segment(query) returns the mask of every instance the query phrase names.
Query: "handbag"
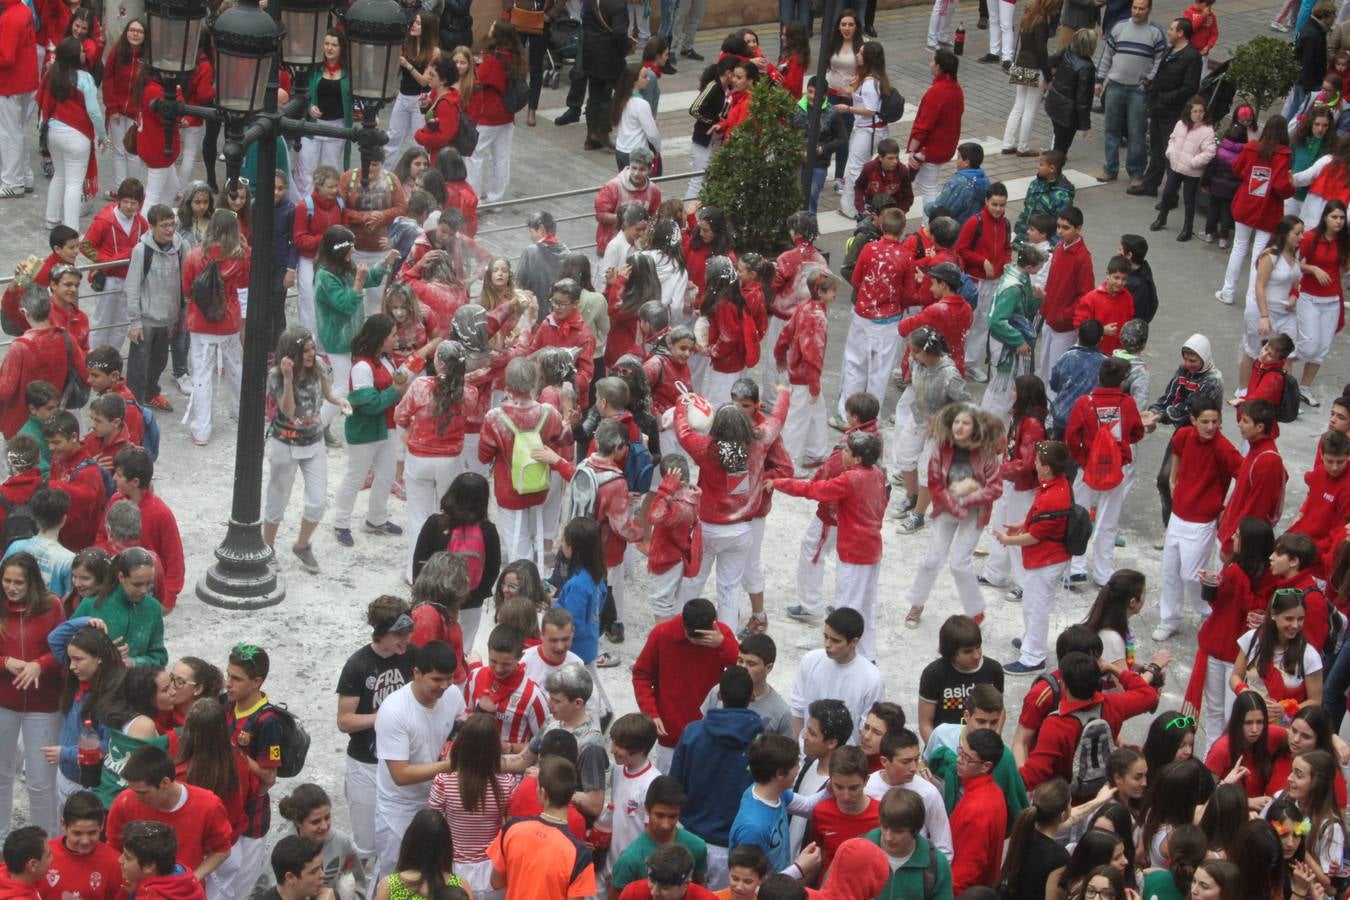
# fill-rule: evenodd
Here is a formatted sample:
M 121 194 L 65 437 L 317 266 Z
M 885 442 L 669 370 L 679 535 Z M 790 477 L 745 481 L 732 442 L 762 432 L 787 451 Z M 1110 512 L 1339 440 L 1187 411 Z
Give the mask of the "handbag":
M 69 410 L 82 408 L 89 400 L 89 387 L 81 378 L 74 365 L 74 350 L 70 335 L 65 329 L 60 329 L 65 347 L 67 364 L 66 381 L 62 392 L 61 405 L 63 409 Z
M 1035 86 L 1039 85 L 1040 77 L 1040 72 L 1038 69 L 1014 65 L 1009 69 L 1009 83 L 1016 86 Z
M 542 9 L 536 9 L 530 0 L 524 0 L 524 6 L 520 0 L 516 0 L 510 11 L 510 20 L 516 30 L 524 34 L 537 35 L 543 35 L 547 13 Z
M 129 155 L 138 155 L 137 148 L 137 137 L 138 125 L 127 129 L 125 133 L 122 142 L 125 152 Z

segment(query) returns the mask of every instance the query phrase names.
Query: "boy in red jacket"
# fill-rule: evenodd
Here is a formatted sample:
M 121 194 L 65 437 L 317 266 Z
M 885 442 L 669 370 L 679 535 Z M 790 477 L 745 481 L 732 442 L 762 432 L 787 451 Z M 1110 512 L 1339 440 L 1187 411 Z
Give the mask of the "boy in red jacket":
M 901 337 L 906 338 L 920 327 L 929 326 L 943 337 L 951 351 L 952 359 L 958 370 L 964 374 L 966 370 L 965 350 L 970 346 L 968 340 L 974 314 L 961 293 L 962 271 L 952 262 L 942 262 L 928 270 L 929 292 L 932 300 L 919 311 L 900 320 L 897 327 Z M 987 331 L 987 315 L 985 325 Z
M 1249 448 L 1235 477 L 1234 488 L 1219 519 L 1217 532 L 1221 555 L 1226 563 L 1232 556 L 1231 539 L 1242 519 L 1250 515 L 1276 526 L 1281 517 L 1284 503 L 1284 490 L 1288 476 L 1273 433 L 1277 427 L 1276 408 L 1265 400 L 1248 400 L 1239 407 L 1239 431 Z
M 1130 363 L 1123 358 L 1111 357 L 1102 362 L 1099 374 L 1100 387 L 1079 398 L 1072 410 L 1064 439 L 1071 457 L 1080 468 L 1079 483 L 1075 485 L 1075 499 L 1086 508 L 1096 508 L 1093 539 L 1090 550 L 1092 559 L 1092 580 L 1097 586 L 1105 585 L 1114 570 L 1115 538 L 1124 501 L 1133 482 L 1133 446 L 1143 439 L 1145 432 L 1135 401 L 1121 387 L 1130 372 Z M 1098 432 L 1106 427 L 1119 449 L 1121 465 L 1112 472 L 1099 472 L 1093 464 L 1094 448 Z M 1087 554 L 1073 559 L 1070 570 L 1071 583 L 1087 579 Z
M 118 453 L 125 448 L 139 446 L 132 441 L 126 419 L 126 402 L 117 394 L 108 394 L 94 398 L 90 403 L 89 432 L 84 438 L 83 445 L 86 452 L 97 461 L 99 465 L 111 474 L 114 468 L 114 461 Z
M 1219 400 L 1194 393 L 1189 401 L 1191 425 L 1178 428 L 1170 441 L 1172 509 L 1164 540 L 1160 625 L 1152 634 L 1155 641 L 1165 640 L 1177 631 L 1181 622 L 1184 598 L 1189 597 L 1193 607 L 1203 616 L 1209 613 L 1201 598 L 1200 570 L 1209 568 L 1213 545 L 1228 488 L 1243 462 L 1241 455 L 1220 431 Z
M 839 458 L 844 470 L 827 480 L 766 479 L 765 491 L 778 489 L 789 495 L 836 502 L 840 534 L 837 544 L 839 559 L 836 582 L 836 605 L 850 607 L 862 614 L 866 626 L 859 650 L 868 659 L 875 660 L 875 606 L 882 547 L 881 532 L 887 501 L 885 476 L 876 465 L 881 453 L 882 445 L 879 435 L 858 430 L 848 434 Z
M 1314 543 L 1318 552 L 1318 561 L 1313 568 L 1315 575 L 1325 579 L 1329 573 L 1329 563 L 1344 532 L 1345 523 L 1350 519 L 1350 478 L 1346 477 L 1348 459 L 1350 455 L 1350 438 L 1338 431 L 1329 430 L 1319 439 L 1320 460 L 1303 476 L 1308 489 L 1306 498 L 1288 531 L 1306 534 Z
M 162 821 L 143 820 L 130 822 L 125 829 L 125 839 L 118 841 L 121 851 L 121 875 L 129 900 L 205 900 L 206 895 L 202 884 L 193 869 L 178 861 L 179 840 L 174 826 Z
M 95 215 L 80 246 L 81 252 L 92 261 L 103 263 L 118 260 L 129 260 L 133 249 L 148 229 L 148 224 L 140 209 L 145 198 L 144 185 L 136 178 L 127 178 L 117 187 L 117 199 L 106 206 Z M 107 279 L 90 318 L 90 347 L 105 346 L 121 347 L 126 340 L 129 328 L 127 303 L 123 288 L 127 272 L 126 264 L 91 272 L 90 279 L 94 284 L 100 274 Z
M 736 664 L 739 647 L 731 628 L 717 619 L 717 611 L 712 602 L 704 598 L 694 598 L 685 603 L 678 618 L 673 618 L 653 627 L 633 667 L 632 686 L 639 710 L 655 720 L 660 751 L 668 759 L 688 723 L 702 719 L 701 707 L 710 690 L 719 683 L 723 671 Z
M 997 287 L 1005 267 L 1011 258 L 1011 229 L 1005 214 L 1008 200 L 1007 190 L 1003 182 L 994 182 L 987 188 L 984 208 L 963 224 L 956 246 L 963 270 L 974 280 L 978 293 L 978 305 L 974 312 L 973 320 L 965 339 L 965 365 L 972 367 L 972 379 L 984 382 L 987 378 L 989 317 Z
M 89 386 L 96 398 L 109 394 L 122 397 L 125 402 L 125 421 L 132 445 L 141 446 L 144 429 L 144 418 L 138 403 L 123 376 L 123 359 L 116 347 L 100 346 L 90 351 L 86 358 L 86 363 L 89 373 Z
M 45 830 L 37 826 L 27 826 L 15 829 L 8 834 L 3 847 L 4 867 L 0 874 L 0 898 L 7 900 L 39 900 L 38 885 L 44 882 L 52 860 L 52 855 Z M 17 4 L 27 12 L 21 0 L 16 0 Z M 4 19 L 0 16 L 0 26 L 5 25 Z
M 1007 826 L 1007 802 L 1000 787 L 994 781 L 992 772 L 1003 756 L 1005 749 L 1000 735 L 989 729 L 967 729 L 962 733 L 955 771 L 962 783 L 961 797 L 952 810 L 950 822 L 953 838 L 952 892 L 958 896 L 968 888 L 976 886 L 993 887 L 998 881 Z
M 894 339 L 894 329 L 903 308 L 903 287 L 900 276 L 904 266 L 900 240 L 905 224 L 905 214 L 896 207 L 885 211 L 881 217 L 882 238 L 866 245 L 860 253 L 853 274 L 854 307 L 846 340 L 841 378 L 839 415 L 844 416 L 843 401 L 853 393 L 864 390 L 879 398 L 883 398 L 899 353 L 900 343 Z
M 959 141 L 964 105 L 964 94 L 957 80 L 959 59 L 951 50 L 941 47 L 934 51 L 929 67 L 933 80 L 920 101 L 907 146 L 910 167 L 917 170 L 912 179 L 921 197 L 921 221 L 927 222 L 926 206 L 937 199 L 939 168 L 954 156 Z
M 51 272 L 54 267 L 61 264 L 74 265 L 78 257 L 80 240 L 78 232 L 66 225 L 57 225 L 49 232 L 49 245 L 52 251 L 34 272 L 23 263 L 16 267 L 15 278 L 6 287 L 0 297 L 0 310 L 5 318 L 22 330 L 26 330 L 29 324 L 20 307 L 20 300 L 25 288 L 31 283 L 47 286 L 51 286 Z M 87 320 L 83 337 L 84 345 L 87 346 Z
M 100 840 L 105 814 L 101 802 L 91 792 L 81 791 L 68 798 L 61 813 L 61 836 L 49 840 L 52 858 L 48 874 L 38 885 L 41 900 L 60 900 L 77 897 L 87 900 L 114 900 L 121 892 L 121 871 L 118 854 Z
M 1076 328 L 1089 318 L 1099 321 L 1103 327 L 1103 336 L 1098 348 L 1104 353 L 1110 355 L 1120 348 L 1120 330 L 1124 324 L 1134 317 L 1134 300 L 1125 285 L 1131 271 L 1129 260 L 1123 256 L 1114 256 L 1108 262 L 1107 277 L 1100 286 L 1083 294 L 1076 302 L 1073 312 L 1073 323 Z
M 1200 53 L 1202 60 L 1201 77 L 1203 78 L 1207 71 L 1209 54 L 1217 42 L 1219 34 L 1217 19 L 1213 11 L 1214 0 L 1197 0 L 1182 11 L 1182 16 L 1191 22 L 1192 28 L 1190 39 L 1191 45 Z
M 676 602 L 683 578 L 696 576 L 702 562 L 702 538 L 698 512 L 701 495 L 700 489 L 690 484 L 690 470 L 687 458 L 677 452 L 662 455 L 660 465 L 663 478 L 647 514 L 651 532 L 647 554 L 648 570 L 652 577 L 648 597 L 657 626 L 676 615 Z
M 535 328 L 531 335 L 517 348 L 517 355 L 530 356 L 543 347 L 564 347 L 577 350 L 575 382 L 577 398 L 586 398 L 595 370 L 596 339 L 579 314 L 581 287 L 574 279 L 563 279 L 553 283 L 550 300 L 551 312 Z
M 1245 388 L 1228 401 L 1229 406 L 1238 407 L 1245 400 L 1264 400 L 1277 409 L 1282 401 L 1285 387 L 1285 362 L 1295 349 L 1295 343 L 1292 336 L 1277 332 L 1268 338 L 1262 345 Z M 1273 432 L 1278 437 L 1278 424 Z
M 59 535 L 62 544 L 75 552 L 94 545 L 106 505 L 107 487 L 97 462 L 85 450 L 79 438 L 79 423 L 74 414 L 63 410 L 55 413 L 43 424 L 43 435 L 51 451 L 49 483 L 68 494 L 71 502 L 66 521 Z
M 49 383 L 59 392 L 63 392 L 72 369 L 82 383 L 87 383 L 85 353 L 68 332 L 54 325 L 51 319 L 53 307 L 48 289 L 31 284 L 22 297 L 22 308 L 30 324 L 24 334 L 13 341 L 0 364 L 0 432 L 7 440 L 12 438 L 23 428 L 29 417 L 25 394 L 28 385 L 39 380 Z
M 298 294 L 297 308 L 299 323 L 314 333 L 316 326 L 314 299 L 315 261 L 323 234 L 329 226 L 345 224 L 345 202 L 339 195 L 340 172 L 333 166 L 321 165 L 314 170 L 312 192 L 296 207 L 293 231 L 293 242 L 298 255 L 296 282 Z
M 1048 263 L 1050 270 L 1040 311 L 1044 322 L 1038 348 L 1037 371 L 1050 372 L 1058 358 L 1075 342 L 1077 335 L 1074 323 L 1074 311 L 1080 297 L 1092 290 L 1095 283 L 1091 254 L 1082 236 L 1084 217 L 1077 207 L 1069 206 L 1059 212 L 1056 226 L 1059 242 L 1055 247 Z M 1047 389 L 1047 393 L 1052 400 L 1055 392 Z
M 786 372 L 790 389 L 789 412 L 781 437 L 788 454 L 796 465 L 803 469 L 819 466 L 828 452 L 826 411 L 821 399 L 821 385 L 828 335 L 828 308 L 834 302 L 840 282 L 829 270 L 821 268 L 809 272 L 806 277 L 809 299 L 799 304 L 775 341 L 773 354 L 779 372 Z
M 1269 560 L 1270 566 L 1269 573 L 1274 580 L 1270 594 L 1259 598 L 1263 608 L 1268 608 L 1276 593 L 1283 590 L 1302 591 L 1306 615 L 1303 632 L 1308 645 L 1318 650 L 1325 645 L 1329 629 L 1329 600 L 1311 571 L 1318 558 L 1316 546 L 1308 536 L 1290 531 L 1277 538 Z
M 184 584 L 184 557 L 181 538 L 175 517 L 165 502 L 153 492 L 152 483 L 154 464 L 145 450 L 133 447 L 120 450 L 114 461 L 113 480 L 117 490 L 108 501 L 108 505 L 125 498 L 137 504 L 141 511 L 142 521 L 141 545 L 156 554 L 163 563 L 165 588 L 163 597 L 157 597 L 166 612 L 173 609 Z M 105 526 L 101 522 L 96 542 L 101 546 L 109 545 Z

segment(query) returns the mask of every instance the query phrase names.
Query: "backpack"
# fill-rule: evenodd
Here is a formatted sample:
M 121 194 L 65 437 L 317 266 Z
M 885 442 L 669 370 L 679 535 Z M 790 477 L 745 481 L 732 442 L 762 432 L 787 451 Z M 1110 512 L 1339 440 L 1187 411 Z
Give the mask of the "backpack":
M 111 474 L 93 459 L 89 458 L 82 461 L 70 472 L 71 481 L 77 473 L 90 466 L 94 467 L 101 477 L 105 492 L 105 506 L 117 490 Z
M 447 551 L 459 555 L 467 564 L 470 589 L 476 589 L 480 584 L 482 579 L 486 552 L 485 542 L 481 525 L 472 524 L 460 526 L 451 531 L 446 548 Z
M 311 740 L 310 736 L 298 718 L 286 706 L 269 702 L 264 709 L 275 714 L 281 727 L 281 764 L 276 770 L 278 777 L 287 778 L 298 776 L 304 767 Z
M 312 192 L 304 197 L 304 202 L 307 212 L 306 226 L 310 224 L 315 214 L 315 204 Z M 335 198 L 341 212 L 345 210 L 345 202 L 340 194 Z
M 1300 402 L 1299 383 L 1296 377 L 1286 370 L 1282 375 L 1284 385 L 1281 399 L 1276 408 L 1277 421 L 1281 423 L 1291 423 L 1297 420 L 1300 410 Z
M 509 67 L 506 88 L 502 95 L 503 104 L 507 112 L 513 115 L 526 107 L 529 99 L 529 92 L 528 83 L 525 79 L 509 73 Z
M 651 490 L 655 469 L 654 459 L 644 440 L 640 439 L 628 442 L 628 450 L 624 464 L 623 473 L 630 492 L 645 494 Z
M 1119 419 L 1109 423 L 1102 421 L 1100 411 L 1094 408 L 1094 414 L 1097 418 L 1098 425 L 1090 446 L 1087 461 L 1082 470 L 1084 483 L 1095 491 L 1110 491 L 1122 483 L 1124 478 L 1123 467 L 1123 453 L 1117 433 L 1120 426 Z
M 1071 713 L 1062 714 L 1056 709 L 1051 715 L 1067 715 L 1079 721 L 1081 728 L 1072 758 L 1072 776 L 1070 780 L 1071 797 L 1075 798 L 1095 796 L 1108 781 L 1108 759 L 1116 747 L 1109 724 L 1101 718 L 1102 704 L 1097 704 Z
M 83 380 L 74 365 L 74 348 L 70 334 L 64 329 L 58 329 L 61 333 L 66 353 L 66 381 L 62 391 L 61 400 L 61 408 L 70 410 L 82 408 L 89 400 L 90 391 L 87 382 Z
M 226 311 L 225 286 L 217 260 L 210 260 L 207 266 L 195 276 L 190 286 L 191 301 L 196 304 L 207 322 L 214 323 L 221 321 L 225 317 Z
M 903 116 L 905 111 L 905 98 L 893 87 L 881 97 L 881 103 L 878 111 L 880 118 L 889 124 L 898 122 Z
M 0 507 L 4 508 L 6 514 L 3 524 L 0 528 L 0 555 L 7 553 L 10 545 L 17 541 L 34 537 L 39 531 L 35 516 L 30 506 L 26 503 L 14 505 L 4 495 L 0 493 Z M 41 484 L 45 487 L 46 481 L 45 476 Z
M 576 468 L 571 483 L 564 521 L 569 521 L 580 516 L 593 519 L 601 487 L 621 477 L 620 473 L 610 472 L 598 472 L 584 463 Z
M 551 408 L 544 404 L 539 422 L 532 429 L 521 431 L 509 416 L 498 408 L 498 415 L 514 436 L 510 465 L 511 482 L 514 492 L 524 495 L 544 492 L 549 489 L 550 477 L 549 465 L 533 460 L 531 453 L 544 447 L 541 432 L 550 414 Z
M 1093 527 L 1092 519 L 1087 509 L 1073 501 L 1071 493 L 1071 506 L 1066 509 L 1042 513 L 1031 517 L 1030 522 L 1043 521 L 1055 518 L 1067 518 L 1066 529 L 1062 543 L 1070 556 L 1081 556 L 1086 552 L 1091 538 Z
M 461 104 L 459 111 L 459 126 L 452 144 L 459 154 L 466 159 L 474 154 L 479 141 L 479 133 L 476 125 Z
M 975 283 L 973 278 L 963 270 L 961 273 L 961 284 L 959 293 L 962 297 L 973 309 L 977 309 L 979 303 L 978 288 Z
M 156 418 L 150 407 L 137 401 L 135 405 L 141 413 L 143 421 L 142 446 L 147 452 L 153 461 L 157 460 L 159 451 L 161 432 Z
M 1044 682 L 1047 686 L 1051 693 L 1051 712 L 1058 710 L 1060 702 L 1062 689 L 1059 679 L 1052 674 L 1043 672 L 1036 677 L 1032 684 L 1032 690 L 1028 692 L 1027 698 L 1031 698 L 1032 694 L 1038 684 Z

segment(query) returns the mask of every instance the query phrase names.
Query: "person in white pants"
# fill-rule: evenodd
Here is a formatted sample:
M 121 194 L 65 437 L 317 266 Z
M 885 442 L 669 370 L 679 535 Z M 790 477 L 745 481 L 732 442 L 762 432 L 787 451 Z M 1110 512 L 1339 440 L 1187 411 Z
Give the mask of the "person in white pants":
M 1255 284 L 1255 262 L 1271 239 L 1271 232 L 1257 229 L 1240 222 L 1235 222 L 1233 238 L 1222 287 L 1215 293 L 1215 298 L 1226 305 L 1233 305 L 1239 278 L 1245 265 L 1248 272 L 1248 297 L 1254 298 Z M 1246 257 L 1250 250 L 1250 262 Z
M 101 149 L 107 145 L 107 135 L 97 89 L 92 76 L 81 68 L 78 44 L 63 41 L 58 50 L 48 79 L 48 92 L 43 119 L 48 124 L 47 143 L 54 171 L 46 206 L 46 221 L 49 226 L 60 223 L 78 231 L 83 187 L 89 159 L 96 143 Z M 66 96 L 61 100 L 72 99 L 80 101 L 93 129 L 93 136 L 87 135 L 62 119 L 55 109 L 57 101 L 52 92 L 58 84 L 64 85 Z
M 845 344 L 838 413 L 843 419 L 845 400 L 855 392 L 865 391 L 880 399 L 885 397 L 888 384 L 900 353 L 900 342 L 897 329 L 903 300 L 903 287 L 898 283 L 902 264 L 899 236 L 904 230 L 905 216 L 900 209 L 888 209 L 881 214 L 882 238 L 866 245 L 859 255 L 854 271 L 855 303 Z
M 16 89 L 15 83 L 24 79 L 18 69 L 6 69 L 8 82 L 0 88 L 0 126 L 0 199 L 20 197 L 33 190 L 34 181 L 27 141 L 27 127 L 35 109 L 36 75 L 36 61 L 34 58 L 33 87 Z
M 732 629 L 738 628 L 740 595 L 753 539 L 753 530 L 749 521 L 722 524 L 703 520 L 702 525 L 703 549 L 702 563 L 698 575 L 683 580 L 679 598 L 680 605 L 693 598 L 702 596 L 707 579 L 715 564 L 718 613 L 718 620 Z
M 925 46 L 929 50 L 935 50 L 941 47 L 952 47 L 955 23 L 958 10 L 958 0 L 935 0 L 930 15 Z
M 858 87 L 852 95 L 850 104 L 836 104 L 836 112 L 854 115 L 854 126 L 849 139 L 843 189 L 840 198 L 840 210 L 846 217 L 855 218 L 861 211 L 856 208 L 854 185 L 863 167 L 877 153 L 877 143 L 889 137 L 888 124 L 879 114 L 883 95 L 890 88 L 885 69 L 885 57 L 882 43 L 868 40 L 861 49 L 856 75 Z
M 990 19 L 988 26 L 989 49 L 987 54 L 978 61 L 983 62 L 1002 61 L 1006 66 L 1011 64 L 1016 46 L 1014 38 L 1014 26 L 1016 6 L 1016 0 L 997 0 L 989 5 Z
M 399 92 L 391 106 L 387 130 L 389 140 L 384 149 L 384 158 L 388 166 L 392 169 L 415 130 L 424 124 L 424 116 L 418 99 L 430 85 L 430 70 L 440 55 L 437 17 L 428 11 L 419 11 L 412 19 L 400 56 Z

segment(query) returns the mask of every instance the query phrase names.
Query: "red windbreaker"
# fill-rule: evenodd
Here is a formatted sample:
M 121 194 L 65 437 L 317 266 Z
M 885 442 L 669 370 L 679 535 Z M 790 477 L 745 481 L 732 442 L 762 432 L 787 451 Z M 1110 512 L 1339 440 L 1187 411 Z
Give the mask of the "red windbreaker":
M 855 465 L 828 479 L 819 481 L 789 478 L 773 479 L 774 488 L 786 494 L 835 503 L 838 528 L 837 552 L 841 562 L 858 565 L 873 565 L 880 562 L 882 554 L 881 530 L 888 500 L 884 475 L 878 467 Z
M 951 160 L 955 154 L 959 139 L 964 106 L 964 93 L 955 78 L 944 73 L 935 76 L 930 86 L 921 98 L 907 147 L 909 152 L 922 151 L 924 156 L 923 162 L 940 165 Z
M 772 299 L 770 305 L 770 313 L 780 319 L 789 319 L 796 308 L 809 298 L 809 291 L 804 283 L 798 289 L 798 274 L 804 269 L 814 267 L 828 270 L 828 263 L 818 249 L 810 241 L 798 240 L 793 247 L 782 252 L 775 260 L 775 269 L 771 284 Z
M 648 552 L 648 570 L 654 574 L 663 574 L 678 564 L 682 565 L 684 577 L 693 577 L 701 566 L 702 554 L 702 538 L 699 511 L 701 492 L 698 487 L 685 484 L 675 476 L 673 483 L 669 476 L 658 485 L 656 498 L 649 508 L 648 520 L 652 526 Z
M 123 229 L 116 215 L 117 201 L 107 205 L 95 215 L 80 245 L 81 252 L 94 262 L 106 262 L 112 260 L 129 260 L 133 249 L 148 229 L 148 224 L 144 216 L 138 213 L 132 223 L 129 231 Z M 127 267 L 123 265 L 102 270 L 110 277 L 126 279 Z
M 807 386 L 812 397 L 816 398 L 820 396 L 826 344 L 828 337 L 828 321 L 824 304 L 817 301 L 808 301 L 798 306 L 779 335 L 774 348 L 775 362 L 780 370 L 786 370 L 789 384 Z
M 955 245 L 963 270 L 974 279 L 998 280 L 1011 257 L 1011 232 L 1006 215 L 995 218 L 986 207 L 965 221 Z M 984 264 L 987 260 L 992 265 L 993 275 L 987 274 Z
M 239 290 L 248 290 L 251 262 L 251 255 L 246 248 L 243 256 L 221 260 L 221 248 L 217 244 L 204 254 L 201 247 L 192 248 L 182 266 L 182 289 L 185 297 L 190 298 L 192 283 L 201 272 L 206 269 L 210 261 L 218 262 L 225 289 L 225 314 L 219 321 L 211 322 L 206 318 L 198 304 L 190 299 L 187 303 L 186 328 L 191 333 L 225 335 L 238 333 L 242 323 L 242 315 L 238 295 Z
M 1288 475 L 1274 438 L 1269 436 L 1262 436 L 1251 442 L 1248 452 L 1234 478 L 1234 488 L 1219 519 L 1218 536 L 1221 547 L 1226 546 L 1243 518 L 1250 516 L 1266 521 L 1273 526 L 1277 524 L 1283 512 L 1284 490 Z
M 1094 289 L 1094 279 L 1092 257 L 1082 238 L 1070 244 L 1062 242 L 1053 250 L 1050 273 L 1045 287 L 1041 315 L 1052 330 L 1061 333 L 1074 331 L 1074 315 L 1078 299 Z
M 1080 466 L 1086 466 L 1093 442 L 1101 425 L 1119 426 L 1122 467 L 1132 462 L 1132 446 L 1143 439 L 1145 431 L 1136 405 L 1132 397 L 1118 388 L 1098 387 L 1078 399 L 1072 408 L 1064 439 L 1071 457 Z
M 699 470 L 698 485 L 701 489 L 700 508 L 700 521 L 713 524 L 731 524 L 750 520 L 758 516 L 767 462 L 772 443 L 778 437 L 787 414 L 787 392 L 781 392 L 771 417 L 756 430 L 757 436 L 748 447 L 744 469 L 730 472 L 724 467 L 717 442 L 709 436 L 695 431 L 688 423 L 687 407 L 683 403 L 675 404 L 675 427 L 679 442 Z
M 989 522 L 993 504 L 1002 493 L 1003 483 L 1000 477 L 1001 460 L 997 454 L 984 455 L 971 452 L 970 460 L 974 478 L 983 485 L 980 489 L 959 501 L 948 490 L 948 477 L 954 457 L 954 448 L 952 444 L 945 444 L 935 449 L 930 456 L 928 467 L 928 481 L 934 513 L 945 513 L 956 518 L 966 518 L 973 509 L 977 512 L 979 528 L 984 528 Z
M 441 149 L 451 145 L 458 133 L 461 103 L 457 88 L 451 87 L 435 98 L 426 112 L 425 124 L 415 131 L 414 140 L 427 151 L 433 161 Z
M 1127 322 L 1134 317 L 1134 299 L 1126 288 L 1115 294 L 1108 293 L 1104 285 L 1086 293 L 1080 297 L 1074 307 L 1073 324 L 1075 329 L 1089 319 L 1095 319 L 1105 326 L 1116 325 L 1115 335 L 1104 331 L 1098 348 L 1109 357 L 1120 347 L 1119 330 Z
M 72 339 L 67 347 L 68 334 L 60 329 L 48 327 L 39 329 L 30 329 L 12 343 L 0 364 L 0 431 L 8 441 L 23 427 L 28 418 L 27 406 L 24 400 L 24 388 L 34 380 L 48 381 L 61 392 L 66 384 L 68 372 L 72 366 L 83 383 L 87 383 L 88 377 L 83 349 Z
M 329 226 L 345 224 L 345 211 L 336 198 L 332 200 L 323 199 L 316 191 L 310 194 L 314 214 L 310 213 L 310 203 L 302 202 L 296 205 L 293 233 L 293 241 L 299 255 L 310 260 L 315 260 L 324 233 Z
M 1291 150 L 1286 146 L 1278 147 L 1270 159 L 1262 159 L 1259 154 L 1259 142 L 1251 141 L 1244 145 L 1232 167 L 1239 182 L 1238 189 L 1231 202 L 1231 211 L 1234 221 L 1261 231 L 1273 232 L 1283 215 L 1283 202 L 1294 195 L 1294 187 L 1291 177 Z
M 512 484 L 510 463 L 515 436 L 509 426 L 500 419 L 505 415 L 522 431 L 538 429 L 545 444 L 556 449 L 564 432 L 562 419 L 552 408 L 526 397 L 509 396 L 505 403 L 496 407 L 484 419 L 481 427 L 478 454 L 479 462 L 485 464 L 498 463 L 493 468 L 494 495 L 499 506 L 506 509 L 521 510 L 541 505 L 549 495 L 547 491 L 524 495 L 517 493 Z
M 1008 433 L 1008 444 L 1005 460 L 1000 468 L 1000 477 L 1004 480 L 1012 482 L 1014 489 L 1018 491 L 1036 490 L 1038 479 L 1035 463 L 1035 448 L 1045 438 L 1044 415 L 1026 415 L 1016 422 Z
M 1209 441 L 1201 440 L 1193 426 L 1183 426 L 1174 433 L 1169 449 L 1174 456 L 1173 471 L 1177 473 L 1176 486 L 1173 491 L 1173 514 L 1188 522 L 1205 523 L 1217 520 L 1224 509 L 1224 500 L 1231 482 L 1243 463 L 1243 457 L 1221 432 Z

